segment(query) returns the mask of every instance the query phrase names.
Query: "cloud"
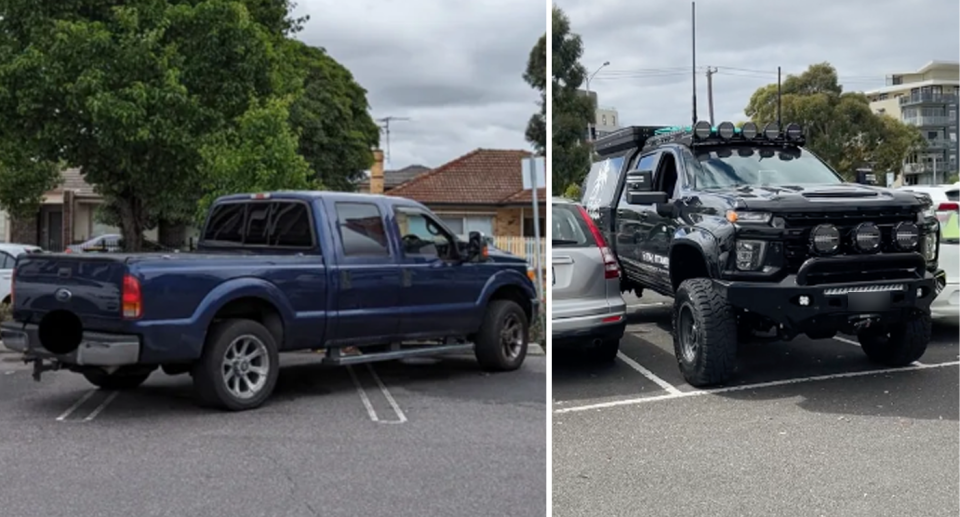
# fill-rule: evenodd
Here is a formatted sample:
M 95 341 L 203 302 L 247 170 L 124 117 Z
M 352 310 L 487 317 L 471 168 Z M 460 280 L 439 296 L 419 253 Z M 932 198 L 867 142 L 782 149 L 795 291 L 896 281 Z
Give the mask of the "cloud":
M 918 69 L 931 60 L 960 60 L 959 32 L 960 6 L 956 0 L 914 0 L 908 3 L 890 0 L 809 0 L 802 2 L 759 0 L 702 0 L 697 3 L 697 76 L 698 118 L 708 118 L 705 67 L 719 67 L 713 78 L 715 120 L 744 120 L 743 110 L 756 88 L 776 82 L 777 66 L 782 67 L 784 76 L 803 72 L 810 64 L 827 61 L 836 67 L 845 90 L 862 91 L 884 86 L 886 75 Z M 612 62 L 591 80 L 590 89 L 598 94 L 599 105 L 617 107 L 623 125 L 689 124 L 692 115 L 690 3 L 664 0 L 639 4 L 629 0 L 556 0 L 571 20 L 572 30 L 583 37 L 585 52 L 582 62 L 591 72 L 606 61 Z
M 407 117 L 391 123 L 391 169 L 416 164 L 436 167 L 476 148 L 529 149 L 524 134 L 528 120 L 537 109 L 538 93 L 522 80 L 530 51 L 546 30 L 546 6 L 542 0 L 487 0 L 483 2 L 455 2 L 447 0 L 354 0 L 350 2 L 323 0 L 301 0 L 296 15 L 309 14 L 310 20 L 298 37 L 308 44 L 325 48 L 332 57 L 351 70 L 358 82 L 367 89 L 373 117 Z

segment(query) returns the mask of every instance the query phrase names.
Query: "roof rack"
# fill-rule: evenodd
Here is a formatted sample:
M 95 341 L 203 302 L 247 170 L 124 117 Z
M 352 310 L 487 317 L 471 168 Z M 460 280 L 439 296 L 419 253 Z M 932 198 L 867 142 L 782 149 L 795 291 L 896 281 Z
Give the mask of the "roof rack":
M 655 135 L 657 131 L 661 130 L 666 126 L 632 126 L 618 130 L 595 141 L 594 146 L 595 152 L 601 156 L 608 156 L 634 148 L 643 148 L 646 141 Z
M 750 143 L 758 145 L 790 145 L 803 146 L 805 141 L 802 129 L 799 124 L 791 123 L 782 131 L 776 122 L 767 123 L 761 132 L 756 124 L 752 122 L 745 122 L 741 128 L 737 128 L 732 122 L 722 122 L 716 126 L 712 126 L 708 121 L 702 120 L 691 126 L 674 126 L 662 128 L 655 132 L 654 136 L 646 139 L 644 143 L 644 149 L 652 149 L 667 144 L 677 144 L 691 146 L 719 145 L 730 143 Z

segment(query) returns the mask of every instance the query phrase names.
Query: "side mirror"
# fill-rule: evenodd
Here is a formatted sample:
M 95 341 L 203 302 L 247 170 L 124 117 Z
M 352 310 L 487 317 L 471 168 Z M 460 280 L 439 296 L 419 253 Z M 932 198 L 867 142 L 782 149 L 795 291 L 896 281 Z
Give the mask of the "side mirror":
M 467 260 L 473 260 L 476 258 L 486 259 L 488 255 L 488 250 L 485 235 L 481 232 L 475 231 L 471 231 L 468 236 L 467 253 Z
M 644 170 L 635 170 L 627 172 L 626 185 L 626 197 L 628 204 L 645 205 L 664 203 L 667 201 L 667 194 L 663 192 L 659 192 L 653 191 L 652 171 Z

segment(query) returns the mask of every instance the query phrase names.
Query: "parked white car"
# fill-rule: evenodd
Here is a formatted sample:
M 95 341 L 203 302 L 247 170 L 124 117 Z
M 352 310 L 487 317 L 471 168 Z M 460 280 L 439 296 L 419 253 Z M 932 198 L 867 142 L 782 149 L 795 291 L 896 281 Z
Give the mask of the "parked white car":
M 906 186 L 901 189 L 927 194 L 937 208 L 937 216 L 941 226 L 941 238 L 939 246 L 939 265 L 946 275 L 941 284 L 942 289 L 931 306 L 931 312 L 935 320 L 960 324 L 960 183 L 952 185 L 928 186 Z
M 0 243 L 0 301 L 4 306 L 10 302 L 11 286 L 11 281 L 12 273 L 17 257 L 23 254 L 43 252 L 41 248 L 37 246 L 31 245 L 4 243 Z

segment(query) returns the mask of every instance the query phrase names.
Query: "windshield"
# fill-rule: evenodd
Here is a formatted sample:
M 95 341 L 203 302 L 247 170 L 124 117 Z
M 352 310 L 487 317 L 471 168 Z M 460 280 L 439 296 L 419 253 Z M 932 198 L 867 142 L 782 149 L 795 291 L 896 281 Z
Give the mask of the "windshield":
M 843 180 L 816 157 L 803 149 L 792 147 L 731 147 L 696 149 L 700 167 L 696 168 L 696 187 L 703 189 L 745 186 L 778 186 L 840 184 Z

